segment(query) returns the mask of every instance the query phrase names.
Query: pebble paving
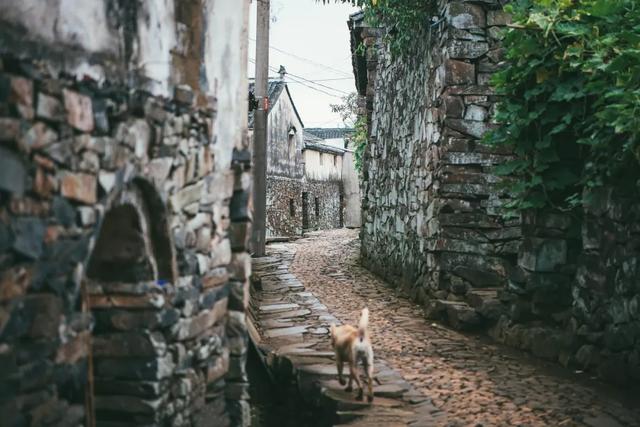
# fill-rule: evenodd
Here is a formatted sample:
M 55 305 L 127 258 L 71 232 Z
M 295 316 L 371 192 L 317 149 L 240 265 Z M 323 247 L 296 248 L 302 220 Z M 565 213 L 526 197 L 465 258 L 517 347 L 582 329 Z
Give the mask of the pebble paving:
M 253 279 L 248 321 L 251 338 L 270 373 L 280 382 L 291 381 L 298 395 L 318 412 L 318 425 L 344 424 L 355 426 L 436 426 L 446 416 L 432 404 L 430 399 L 418 391 L 380 357 L 376 360 L 374 374 L 374 400 L 372 404 L 356 399 L 356 392 L 346 392 L 338 382 L 334 354 L 330 346 L 329 324 L 341 322 L 329 312 L 328 307 L 320 302 L 313 293 L 306 291 L 302 283 L 294 276 L 287 272 L 295 256 L 291 248 L 283 245 L 270 245 L 267 257 L 253 260 Z
M 359 265 L 359 243 L 356 230 L 343 229 L 308 234 L 305 238 L 289 243 L 281 244 L 280 248 L 295 254 L 289 272 L 299 280 L 306 290 L 316 296 L 332 315 L 345 322 L 354 323 L 362 307 L 368 306 L 371 312 L 370 325 L 376 359 L 382 359 L 439 410 L 438 417 L 424 414 L 424 422 L 431 425 L 454 426 L 567 426 L 606 427 L 640 426 L 640 396 L 635 392 L 619 390 L 602 384 L 584 374 L 539 361 L 524 354 L 493 343 L 482 337 L 465 335 L 424 319 L 421 308 L 397 293 L 394 288 Z

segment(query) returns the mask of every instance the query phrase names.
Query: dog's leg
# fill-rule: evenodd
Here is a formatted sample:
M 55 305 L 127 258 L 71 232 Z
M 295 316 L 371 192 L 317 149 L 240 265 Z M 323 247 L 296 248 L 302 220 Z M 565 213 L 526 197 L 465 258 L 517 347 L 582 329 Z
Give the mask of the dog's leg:
M 336 355 L 336 361 L 338 374 L 338 378 L 340 385 L 345 385 L 346 381 L 343 377 L 343 361 L 339 355 Z
M 349 378 L 348 385 L 345 389 L 345 391 L 350 392 L 353 390 L 352 385 L 354 378 L 354 365 L 352 361 L 349 361 Z
M 365 371 L 367 376 L 368 386 L 368 402 L 372 402 L 374 397 L 373 392 L 373 361 L 371 360 L 366 360 L 365 363 Z
M 359 392 L 358 390 L 357 400 L 362 400 L 363 398 L 363 388 L 361 380 L 359 375 L 357 362 L 353 363 L 352 371 L 352 375 L 355 380 L 358 387 Z

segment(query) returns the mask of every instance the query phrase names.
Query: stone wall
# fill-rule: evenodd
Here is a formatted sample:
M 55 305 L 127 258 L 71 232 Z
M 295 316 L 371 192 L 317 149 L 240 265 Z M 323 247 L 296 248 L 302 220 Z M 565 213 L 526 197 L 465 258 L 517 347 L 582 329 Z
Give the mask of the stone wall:
M 315 181 L 299 180 L 282 177 L 270 176 L 267 180 L 267 229 L 268 237 L 280 237 L 301 236 L 304 230 L 314 230 L 340 228 L 344 223 L 343 216 L 342 183 L 338 181 Z M 306 205 L 308 224 L 304 223 L 304 211 Z
M 305 186 L 304 191 L 308 194 L 309 206 L 309 229 L 315 230 L 319 230 L 341 228 L 344 226 L 344 204 L 342 199 L 343 189 L 341 181 L 308 181 Z
M 60 47 L 58 39 L 39 38 L 37 31 L 28 32 L 33 50 L 12 51 L 13 30 L 33 18 L 34 9 L 14 8 L 2 18 L 21 17 L 0 31 L 0 275 L 0 410 L 7 425 L 85 425 L 97 418 L 98 425 L 209 425 L 213 418 L 223 425 L 248 423 L 247 385 L 244 367 L 247 347 L 245 319 L 250 261 L 246 246 L 250 227 L 249 200 L 251 176 L 246 133 L 246 84 L 236 75 L 244 75 L 248 3 L 216 2 L 217 15 L 207 24 L 222 28 L 218 18 L 229 24 L 217 37 L 218 45 L 239 49 L 225 66 L 236 66 L 236 72 L 220 73 L 213 65 L 208 69 L 218 86 L 209 88 L 174 85 L 171 99 L 151 94 L 141 78 L 121 80 L 118 74 L 99 74 L 100 80 L 74 69 L 57 66 L 66 58 L 43 59 Z M 93 64 L 100 68 L 127 69 L 112 56 L 111 62 L 81 44 L 68 53 L 76 64 Z M 99 13 L 113 2 L 93 5 Z
M 267 237 L 275 237 L 298 236 L 302 235 L 302 194 L 304 185 L 301 179 L 294 179 L 283 177 L 267 176 Z
M 439 19 L 420 35 L 410 54 L 394 58 L 371 30 L 362 30 L 362 39 L 366 46 L 367 87 L 361 89 L 365 111 L 370 109 L 370 137 L 363 166 L 363 260 L 369 268 L 404 287 L 413 297 L 424 304 L 440 301 L 429 311 L 435 318 L 445 314 L 447 308 L 466 310 L 465 304 L 475 291 L 498 288 L 505 285 L 508 272 L 515 263 L 520 228 L 517 221 L 505 222 L 494 208 L 508 197 L 495 185 L 500 181 L 493 173 L 493 167 L 508 157 L 507 152 L 482 146 L 479 139 L 491 125 L 491 116 L 496 98 L 488 84 L 489 75 L 497 68 L 501 53 L 497 31 L 508 22 L 497 1 L 475 3 L 442 1 L 439 6 Z
M 523 231 L 524 237 L 519 256 L 518 269 L 511 274 L 510 285 L 501 296 L 507 311 L 491 331 L 492 336 L 507 344 L 531 351 L 537 356 L 598 374 L 601 378 L 624 385 L 640 379 L 640 322 L 638 276 L 637 264 L 640 256 L 638 221 L 640 217 L 640 207 L 636 198 L 613 188 L 605 188 L 589 194 L 589 201 L 584 210 L 573 215 L 545 212 L 528 213 L 524 216 Z
M 631 384 L 640 378 L 640 318 L 638 307 L 639 207 L 636 195 L 630 195 L 619 188 L 607 188 L 585 195 L 585 210 L 568 213 L 552 211 L 524 212 L 518 220 L 504 220 L 496 209 L 509 198 L 499 188 L 500 179 L 492 173 L 495 165 L 510 157 L 510 152 L 480 144 L 480 137 L 493 126 L 491 118 L 497 99 L 488 85 L 490 75 L 500 66 L 501 50 L 498 30 L 510 21 L 495 1 L 475 2 L 440 2 L 440 16 L 407 57 L 392 58 L 380 41 L 379 32 L 365 28 L 355 14 L 351 24 L 353 40 L 367 45 L 366 55 L 354 59 L 362 112 L 370 122 L 370 140 L 364 157 L 362 259 L 367 267 L 401 286 L 425 306 L 426 315 L 461 329 L 490 327 L 489 332 L 498 341 L 529 351 L 542 358 L 591 372 L 619 384 Z

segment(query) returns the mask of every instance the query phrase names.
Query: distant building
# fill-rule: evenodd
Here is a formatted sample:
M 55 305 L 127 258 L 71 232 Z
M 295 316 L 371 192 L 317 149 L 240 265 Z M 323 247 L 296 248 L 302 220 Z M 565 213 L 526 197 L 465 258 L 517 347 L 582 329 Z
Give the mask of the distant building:
M 359 228 L 359 207 L 358 211 L 358 221 L 353 221 L 353 182 L 357 182 L 357 175 L 353 166 L 353 157 L 351 152 L 344 148 L 344 139 L 348 131 L 330 133 L 330 143 L 319 135 L 326 129 L 313 129 L 313 133 L 307 132 L 296 108 L 286 83 L 282 80 L 271 80 L 268 87 L 269 107 L 268 122 L 267 159 L 267 238 L 286 237 L 300 235 L 307 230 L 332 229 L 346 226 Z M 350 191 L 349 202 L 346 196 L 344 178 Z M 345 207 L 349 207 L 349 222 L 345 222 Z M 250 83 L 250 99 L 253 98 L 254 85 Z M 253 129 L 253 118 L 250 112 L 249 127 Z M 345 157 L 348 163 L 345 168 Z
M 305 131 L 306 132 L 325 141 L 324 143 L 328 145 L 337 146 L 341 148 L 348 148 L 347 145 L 348 139 L 354 132 L 354 128 L 306 128 Z

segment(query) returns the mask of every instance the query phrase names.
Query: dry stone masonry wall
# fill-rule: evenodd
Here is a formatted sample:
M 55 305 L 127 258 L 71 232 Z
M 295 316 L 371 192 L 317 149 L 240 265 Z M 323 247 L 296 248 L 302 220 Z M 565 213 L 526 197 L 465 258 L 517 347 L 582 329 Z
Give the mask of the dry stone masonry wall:
M 223 92 L 193 90 L 187 85 L 174 85 L 171 98 L 151 94 L 142 77 L 129 80 L 110 79 L 97 81 L 86 74 L 74 74 L 54 61 L 29 59 L 37 52 L 50 52 L 46 43 L 36 39 L 37 51 L 12 52 L 10 44 L 0 43 L 0 163 L 0 411 L 3 425 L 86 425 L 94 418 L 99 426 L 203 425 L 246 425 L 248 418 L 246 363 L 247 341 L 245 318 L 251 261 L 247 251 L 250 224 L 249 201 L 251 179 L 250 158 L 246 136 L 246 97 L 228 98 L 228 93 L 246 94 L 246 84 L 219 74 L 217 84 L 230 84 Z M 243 25 L 244 6 L 234 3 L 233 7 L 218 11 L 237 29 Z M 100 56 L 74 50 L 73 56 L 100 64 Z M 9 37 L 0 30 L 0 41 Z
M 501 179 L 493 173 L 495 166 L 511 156 L 507 150 L 481 145 L 480 139 L 491 126 L 496 98 L 489 84 L 490 75 L 501 66 L 500 30 L 510 21 L 498 1 L 442 1 L 431 29 L 419 37 L 410 55 L 393 59 L 381 41 L 380 31 L 365 27 L 355 14 L 351 23 L 354 49 L 360 41 L 367 47 L 366 55 L 354 58 L 362 114 L 368 118 L 370 140 L 364 157 L 362 259 L 367 267 L 402 287 L 424 305 L 427 317 L 445 320 L 460 330 L 488 327 L 490 335 L 503 343 L 529 351 L 542 358 L 589 371 L 618 384 L 629 384 L 640 379 L 640 331 L 638 273 L 638 202 L 619 188 L 606 188 L 585 196 L 589 202 L 583 210 L 571 213 L 550 211 L 523 212 L 519 220 L 505 220 L 496 209 L 510 197 L 500 189 Z
M 303 179 L 299 180 L 285 177 L 272 176 L 267 178 L 267 205 L 268 209 L 267 222 L 267 230 L 270 237 L 301 236 L 304 230 L 318 230 L 340 228 L 344 226 L 344 216 L 343 186 L 341 181 L 314 181 Z
M 369 144 L 365 156 L 362 244 L 364 261 L 373 270 L 390 279 L 401 282 L 413 297 L 429 306 L 429 315 L 439 317 L 449 311 L 462 322 L 472 326 L 482 320 L 464 304 L 478 292 L 504 286 L 510 267 L 515 261 L 520 230 L 517 222 L 504 222 L 494 208 L 507 197 L 495 185 L 500 181 L 493 172 L 493 167 L 508 158 L 510 153 L 481 145 L 479 139 L 492 125 L 490 121 L 496 98 L 488 84 L 491 73 L 497 69 L 501 54 L 498 32 L 507 22 L 498 2 L 440 2 L 440 15 L 430 29 L 418 37 L 412 53 L 400 58 L 393 58 L 388 50 L 374 39 L 376 33 L 365 29 L 363 40 L 368 47 L 367 58 L 368 76 L 365 105 L 372 108 Z
M 549 212 L 526 213 L 523 217 L 523 241 L 520 251 L 518 267 L 511 276 L 510 285 L 500 296 L 508 311 L 490 331 L 493 337 L 510 345 L 529 350 L 539 357 L 590 371 L 609 381 L 622 385 L 628 385 L 640 379 L 640 323 L 638 275 L 638 262 L 640 255 L 638 221 L 640 217 L 640 207 L 635 199 L 615 188 L 609 187 L 591 193 L 583 213 L 571 215 Z
M 302 194 L 304 185 L 302 179 L 295 179 L 286 177 L 270 176 L 267 180 L 267 231 L 270 237 L 297 236 L 302 235 Z

